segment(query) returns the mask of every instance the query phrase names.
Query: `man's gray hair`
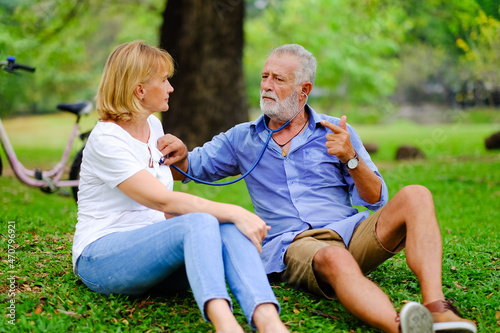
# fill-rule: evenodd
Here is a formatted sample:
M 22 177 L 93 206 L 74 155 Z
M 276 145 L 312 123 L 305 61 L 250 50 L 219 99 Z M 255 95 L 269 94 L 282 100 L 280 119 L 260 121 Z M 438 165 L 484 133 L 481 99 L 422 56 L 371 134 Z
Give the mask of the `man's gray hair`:
M 298 57 L 301 61 L 301 65 L 295 73 L 295 85 L 305 81 L 308 81 L 314 84 L 315 77 L 317 65 L 317 62 L 314 56 L 302 46 L 297 44 L 286 44 L 276 48 L 271 51 L 270 56 L 275 55 L 281 56 L 284 55 L 292 55 Z

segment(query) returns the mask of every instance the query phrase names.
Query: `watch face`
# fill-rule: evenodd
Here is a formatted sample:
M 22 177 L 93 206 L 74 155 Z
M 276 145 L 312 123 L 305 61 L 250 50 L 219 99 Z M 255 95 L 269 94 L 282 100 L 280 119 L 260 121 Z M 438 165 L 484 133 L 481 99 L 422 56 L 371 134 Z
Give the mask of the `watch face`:
M 358 163 L 358 160 L 354 158 L 353 158 L 348 161 L 347 166 L 349 169 L 353 169 L 357 167 Z

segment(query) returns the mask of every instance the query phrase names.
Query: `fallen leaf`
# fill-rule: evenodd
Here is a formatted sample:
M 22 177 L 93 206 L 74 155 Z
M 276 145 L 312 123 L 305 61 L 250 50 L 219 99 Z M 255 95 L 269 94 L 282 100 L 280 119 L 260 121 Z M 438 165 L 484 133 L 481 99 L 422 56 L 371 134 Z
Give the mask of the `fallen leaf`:
M 340 318 L 332 314 L 322 312 L 314 310 L 309 310 L 310 313 L 314 315 L 318 315 L 335 320 L 339 320 Z
M 455 286 L 460 289 L 462 289 L 466 292 L 467 292 L 467 288 L 462 286 L 457 282 L 459 281 L 454 281 Z
M 300 310 L 296 309 L 295 309 L 292 311 L 296 314 L 299 314 L 300 312 Z
M 144 308 L 151 304 L 153 304 L 155 303 L 151 301 L 147 301 L 143 300 L 145 301 L 140 302 L 137 306 L 139 309 Z
M 44 298 L 41 298 L 38 304 L 35 309 L 34 313 L 37 314 L 39 314 L 43 312 L 43 308 L 44 304 L 47 299 L 48 298 L 42 297 Z
M 78 320 L 79 319 L 83 316 L 82 315 L 71 311 L 67 311 L 62 309 L 57 309 L 58 313 L 64 314 L 73 317 Z

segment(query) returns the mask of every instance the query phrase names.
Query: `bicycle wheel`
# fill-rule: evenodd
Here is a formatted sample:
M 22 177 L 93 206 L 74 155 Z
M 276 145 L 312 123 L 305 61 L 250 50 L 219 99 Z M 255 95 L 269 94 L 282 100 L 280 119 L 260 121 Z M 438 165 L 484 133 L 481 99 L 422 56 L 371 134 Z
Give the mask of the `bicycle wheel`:
M 69 175 L 69 179 L 72 180 L 78 180 L 80 176 L 80 170 L 82 161 L 83 153 L 84 148 L 82 148 L 77 154 L 74 159 L 70 169 Z M 72 191 L 75 202 L 79 198 L 77 197 L 78 191 L 78 186 L 74 186 L 76 187 L 72 187 Z

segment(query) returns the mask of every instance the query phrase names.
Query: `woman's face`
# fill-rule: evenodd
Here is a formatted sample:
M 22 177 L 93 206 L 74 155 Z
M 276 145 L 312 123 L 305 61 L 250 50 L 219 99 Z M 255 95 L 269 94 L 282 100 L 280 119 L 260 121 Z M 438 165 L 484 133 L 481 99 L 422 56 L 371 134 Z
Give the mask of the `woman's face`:
M 169 94 L 173 92 L 173 88 L 168 80 L 169 72 L 164 68 L 159 71 L 157 75 L 143 85 L 143 99 L 144 97 L 143 103 L 146 109 L 152 112 L 152 113 L 157 112 L 167 111 L 169 108 L 168 102 L 169 100 Z

